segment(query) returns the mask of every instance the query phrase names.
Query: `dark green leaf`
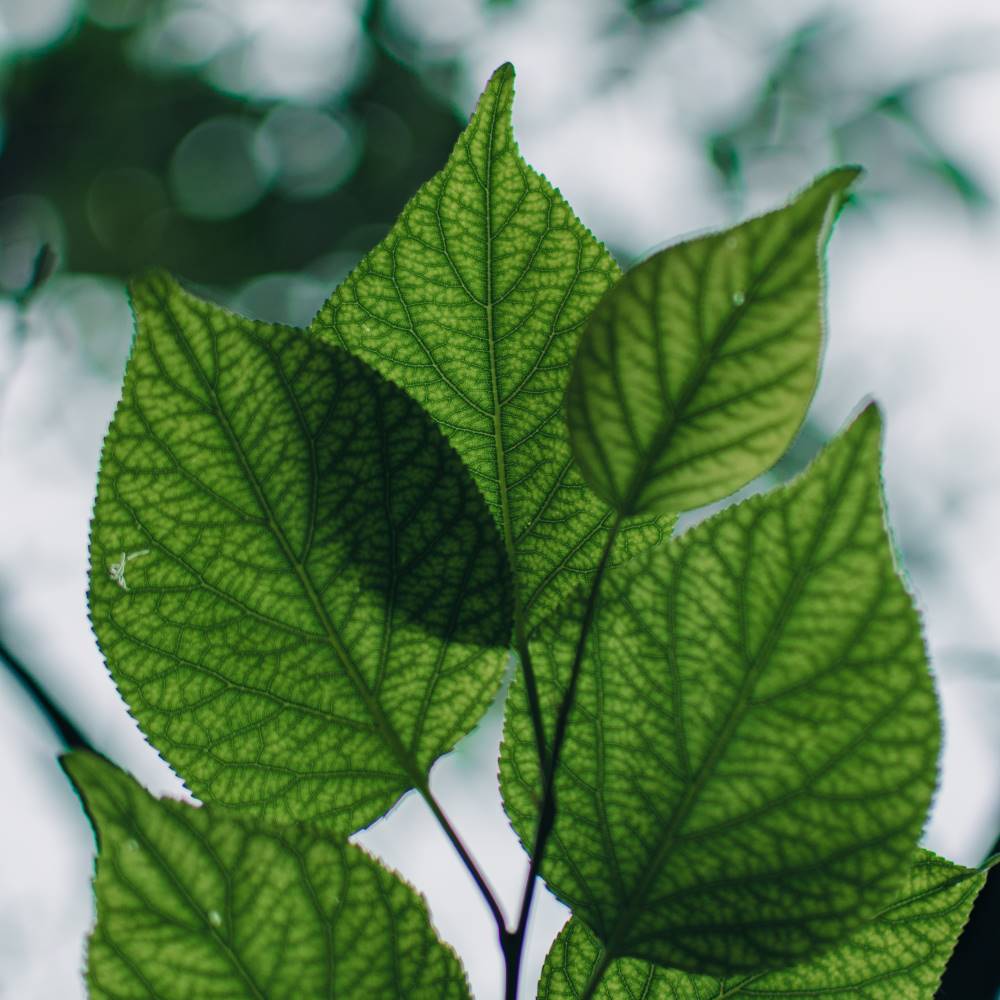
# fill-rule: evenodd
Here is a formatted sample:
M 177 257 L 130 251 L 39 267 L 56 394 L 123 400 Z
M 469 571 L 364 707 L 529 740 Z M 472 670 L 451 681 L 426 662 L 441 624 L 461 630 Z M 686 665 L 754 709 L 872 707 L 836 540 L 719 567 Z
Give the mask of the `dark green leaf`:
M 91 998 L 154 1000 L 295 1000 L 392 998 L 398 1000 L 469 1000 L 470 993 L 458 958 L 434 936 L 423 899 L 359 848 L 305 827 L 270 828 L 214 810 L 151 797 L 129 776 L 94 754 L 78 752 L 62 759 L 80 793 L 95 828 L 99 847 L 95 883 L 97 922 L 88 947 L 87 978 Z
M 105 443 L 91 541 L 90 614 L 115 680 L 147 735 L 200 798 L 280 820 L 316 819 L 345 832 L 373 821 L 408 787 L 422 787 L 432 761 L 472 728 L 499 688 L 510 627 L 510 590 L 501 542 L 481 496 L 442 434 L 411 399 L 345 352 L 294 330 L 252 322 L 189 296 L 163 275 L 154 275 L 132 288 L 138 331 L 117 412 Z
M 801 423 L 815 387 L 822 339 L 822 256 L 831 226 L 857 168 L 842 168 L 825 175 L 784 208 L 725 231 L 671 246 L 635 267 L 605 295 L 586 326 L 574 364 L 567 400 L 570 440 L 587 482 L 622 513 L 680 511 L 722 498 L 767 469 L 784 452 Z
M 589 640 L 556 785 L 558 815 L 543 874 L 551 888 L 596 932 L 613 957 L 634 957 L 714 976 L 791 964 L 837 943 L 892 899 L 907 869 L 932 796 L 939 739 L 937 703 L 914 607 L 896 572 L 882 508 L 879 469 L 880 419 L 872 406 L 793 484 L 729 508 L 670 543 L 608 572 Z M 535 820 L 537 778 L 523 693 L 517 685 L 509 705 L 501 768 L 506 806 L 522 839 L 529 844 Z M 580 630 L 582 599 L 538 634 L 534 649 L 543 712 L 554 714 Z
M 838 997 L 842 1000 L 928 1000 L 932 997 L 974 901 L 985 880 L 985 873 L 959 866 L 921 849 L 898 898 L 838 947 L 819 956 L 779 971 L 721 980 L 706 976 L 695 976 L 629 959 L 611 962 L 593 996 L 598 1000 L 722 1000 L 726 998 L 755 998 L 773 1000 Z M 580 920 L 571 920 L 552 947 L 543 970 L 538 996 L 542 1000 L 579 1000 L 590 977 L 601 964 L 600 943 Z
M 321 338 L 347 347 L 409 392 L 436 418 L 479 484 L 502 530 L 526 622 L 535 622 L 596 566 L 612 514 L 585 489 L 571 458 L 562 412 L 571 359 L 582 327 L 597 301 L 620 274 L 613 259 L 574 215 L 557 191 L 520 157 L 511 128 L 514 69 L 507 64 L 495 72 L 446 166 L 415 195 L 387 236 L 336 291 L 313 323 Z M 654 524 L 636 524 L 623 538 L 635 547 L 659 540 L 661 532 Z

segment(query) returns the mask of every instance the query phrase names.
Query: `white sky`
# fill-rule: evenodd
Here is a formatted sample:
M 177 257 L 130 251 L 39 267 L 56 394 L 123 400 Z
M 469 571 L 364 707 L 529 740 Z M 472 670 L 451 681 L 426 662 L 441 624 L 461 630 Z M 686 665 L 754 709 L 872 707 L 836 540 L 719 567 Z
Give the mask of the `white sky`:
M 886 479 L 891 515 L 906 545 L 927 538 L 945 559 L 933 573 L 913 572 L 947 719 L 942 784 L 926 843 L 960 862 L 975 863 L 1000 831 L 1000 677 L 969 667 L 968 651 L 1000 653 L 1000 452 L 1000 343 L 996 328 L 1000 267 L 1000 220 L 995 212 L 971 222 L 960 212 L 908 204 L 882 207 L 874 217 L 846 216 L 830 251 L 831 290 L 826 371 L 813 413 L 831 431 L 842 423 L 864 395 L 875 395 L 888 413 Z M 743 47 L 727 25 L 751 6 L 766 38 L 820 6 L 810 0 L 718 3 L 718 14 L 690 17 L 666 43 L 649 46 L 628 75 L 593 91 L 623 55 L 602 29 L 611 0 L 533 0 L 485 25 L 474 0 L 396 0 L 397 15 L 420 28 L 429 54 L 456 45 L 469 57 L 463 105 L 469 107 L 493 68 L 508 58 L 518 67 L 517 125 L 523 153 L 559 187 L 598 235 L 637 253 L 686 232 L 729 221 L 690 138 L 691 122 L 708 120 L 740 103 L 760 66 L 759 39 Z M 113 377 L 95 372 L 79 329 L 80 315 L 118 331 L 116 345 L 99 364 L 115 376 L 128 341 L 128 314 L 116 286 L 61 277 L 28 316 L 32 332 L 0 410 L 0 569 L 6 636 L 38 669 L 44 684 L 75 711 L 99 746 L 158 792 L 177 791 L 177 783 L 137 732 L 106 676 L 87 624 L 85 606 L 86 537 L 99 444 L 118 391 Z M 91 843 L 85 821 L 51 761 L 55 743 L 0 673 L 0 787 L 6 813 L 0 827 L 0 999 L 67 1000 L 82 996 L 79 973 L 90 912 Z M 411 798 L 362 839 L 428 895 L 439 930 L 460 950 L 482 1000 L 498 997 L 499 968 L 489 918 L 418 801 Z M 961 32 L 999 67 L 1000 7 L 989 0 L 915 4 L 904 0 L 840 0 L 831 6 L 862 24 L 853 58 L 884 66 L 935 64 L 941 40 Z M 432 777 L 449 810 L 513 909 L 524 863 L 495 795 L 469 792 L 492 787 L 498 729 L 495 719 L 461 752 L 439 763 Z M 996 69 L 958 76 L 938 89 L 927 110 L 936 128 L 1000 197 L 1000 72 Z M 537 970 L 565 912 L 549 899 L 537 913 L 524 995 L 532 995 Z M 9 364 L 15 316 L 0 310 L 0 373 Z M 781 199 L 789 192 L 753 191 L 753 208 Z M 819 148 L 800 179 L 827 165 Z M 11 0 L 0 0 L 0 27 L 10 9 Z M 257 1 L 254 17 L 264 17 L 268 4 Z

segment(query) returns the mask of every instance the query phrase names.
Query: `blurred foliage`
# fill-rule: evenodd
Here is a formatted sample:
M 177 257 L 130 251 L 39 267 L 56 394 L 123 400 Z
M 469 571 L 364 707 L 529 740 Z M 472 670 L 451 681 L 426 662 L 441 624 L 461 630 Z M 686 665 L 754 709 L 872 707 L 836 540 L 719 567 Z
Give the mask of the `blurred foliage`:
M 226 18 L 247 3 L 226 6 L 218 0 L 89 0 L 64 35 L 48 47 L 9 52 L 0 87 L 5 125 L 0 163 L 0 290 L 16 296 L 38 283 L 33 271 L 42 244 L 52 245 L 63 269 L 122 277 L 154 264 L 166 266 L 198 283 L 232 287 L 260 274 L 307 272 L 330 284 L 379 237 L 408 197 L 443 162 L 459 125 L 451 100 L 462 68 L 461 45 L 424 59 L 389 3 L 373 0 L 338 27 L 347 37 L 344 76 L 332 90 L 289 97 L 252 86 L 241 89 L 212 69 L 221 61 L 250 61 L 249 40 L 269 30 L 264 22 L 236 27 Z M 976 208 L 989 202 L 981 184 L 944 147 L 919 116 L 920 96 L 946 72 L 898 80 L 874 89 L 845 57 L 852 38 L 842 19 L 826 14 L 798 26 L 773 49 L 770 65 L 745 106 L 702 138 L 706 162 L 736 200 L 752 176 L 822 139 L 841 160 L 864 162 L 890 181 L 895 195 L 910 193 L 931 181 Z M 613 27 L 641 47 L 691 16 L 708 16 L 719 6 L 709 0 L 621 0 L 622 14 Z M 516 14 L 517 0 L 482 0 L 485 18 Z M 733 15 L 736 33 L 754 16 L 750 8 Z
M 224 93 L 193 72 L 155 72 L 130 57 L 131 44 L 142 23 L 112 31 L 85 20 L 65 43 L 40 55 L 22 57 L 11 69 L 4 95 L 7 130 L 0 165 L 0 191 L 46 199 L 61 223 L 62 265 L 70 270 L 123 276 L 153 264 L 165 265 L 200 283 L 232 284 L 262 273 L 301 270 L 326 253 L 362 250 L 375 241 L 416 187 L 440 165 L 458 132 L 452 110 L 423 86 L 419 77 L 373 44 L 369 66 L 358 85 L 326 106 L 357 126 L 356 169 L 338 188 L 314 197 L 290 197 L 273 185 L 243 211 L 226 218 L 197 218 L 179 209 L 170 167 L 176 149 L 198 126 L 225 116 L 258 129 L 279 102 L 256 101 Z M 37 248 L 25 249 L 33 261 Z
M 744 110 L 705 137 L 707 156 L 727 189 L 738 197 L 744 191 L 746 173 L 762 166 L 773 171 L 776 158 L 826 142 L 833 161 L 865 164 L 871 174 L 862 197 L 869 199 L 933 194 L 933 185 L 942 186 L 970 208 L 979 209 L 990 204 L 990 196 L 968 168 L 935 135 L 921 111 L 921 99 L 952 74 L 971 67 L 969 59 L 960 53 L 937 69 L 876 82 L 850 56 L 854 41 L 849 24 L 831 12 L 808 20 L 779 43 L 771 56 L 770 66 Z
M 703 4 L 703 0 L 627 0 L 627 7 L 642 20 L 649 22 L 658 22 L 667 20 L 700 8 Z

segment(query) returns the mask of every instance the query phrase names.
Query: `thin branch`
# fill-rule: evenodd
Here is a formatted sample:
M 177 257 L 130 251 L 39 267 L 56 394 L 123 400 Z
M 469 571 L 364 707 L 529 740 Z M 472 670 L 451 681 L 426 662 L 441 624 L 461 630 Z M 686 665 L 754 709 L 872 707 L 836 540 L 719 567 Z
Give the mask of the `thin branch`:
M 460 837 L 431 791 L 426 781 L 417 789 L 431 810 L 440 826 L 471 876 L 488 907 L 496 924 L 502 947 L 506 950 L 506 940 L 510 936 L 507 928 L 505 915 L 499 905 L 495 891 L 481 871 Z
M 553 829 L 556 815 L 555 781 L 570 717 L 574 703 L 586 645 L 595 615 L 600 589 L 623 518 L 617 515 L 608 535 L 592 582 L 570 671 L 569 682 L 560 705 L 553 736 L 551 752 L 542 757 L 543 786 L 542 798 L 528 873 L 525 884 L 517 926 L 505 949 L 507 972 L 506 1000 L 516 1000 L 521 960 L 532 903 L 547 844 Z
M 516 649 L 522 668 L 528 705 L 536 741 L 536 748 L 539 759 L 540 774 L 544 777 L 548 762 L 548 751 L 536 677 L 530 655 L 530 651 L 524 628 L 523 613 L 518 600 L 515 607 L 515 631 Z
M 0 638 L 0 659 L 46 719 L 53 730 L 67 749 L 94 749 L 89 741 L 66 714 L 55 704 L 41 685 L 29 670 Z

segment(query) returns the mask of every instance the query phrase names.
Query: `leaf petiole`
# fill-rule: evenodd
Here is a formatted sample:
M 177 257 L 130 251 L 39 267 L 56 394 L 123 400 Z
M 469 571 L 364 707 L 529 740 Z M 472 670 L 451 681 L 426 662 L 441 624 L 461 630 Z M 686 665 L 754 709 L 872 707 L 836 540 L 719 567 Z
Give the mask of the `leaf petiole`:
M 494 891 L 431 791 L 427 782 L 420 784 L 417 789 L 433 814 L 439 825 L 471 876 L 488 907 L 496 924 L 502 947 L 506 948 L 506 941 L 510 937 L 505 918 Z
M 516 1000 L 522 952 L 536 885 L 547 844 L 553 829 L 556 815 L 555 780 L 572 710 L 588 637 L 594 618 L 601 586 L 623 519 L 622 515 L 617 513 L 609 531 L 592 582 L 582 620 L 580 632 L 569 674 L 568 684 L 560 704 L 552 740 L 551 752 L 543 752 L 541 763 L 543 782 L 543 791 L 529 869 L 526 880 L 516 929 L 505 947 L 507 977 L 506 1000 Z

